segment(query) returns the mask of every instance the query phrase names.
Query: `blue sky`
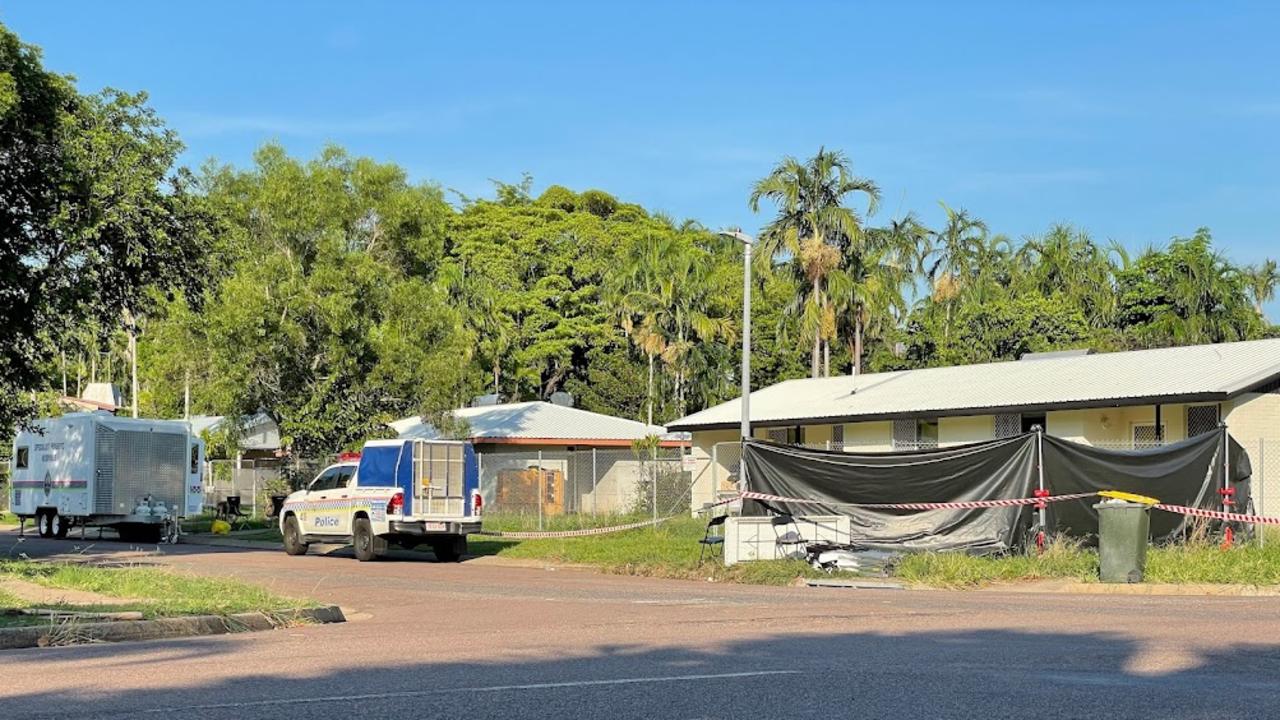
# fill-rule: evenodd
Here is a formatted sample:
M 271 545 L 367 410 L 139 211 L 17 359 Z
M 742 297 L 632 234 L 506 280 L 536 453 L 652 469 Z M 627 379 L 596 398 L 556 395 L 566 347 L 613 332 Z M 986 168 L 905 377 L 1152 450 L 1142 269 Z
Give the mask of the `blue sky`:
M 1064 220 L 1135 248 L 1209 225 L 1221 247 L 1240 263 L 1280 254 L 1280 48 L 1280 11 L 1263 3 L 923 3 L 440 3 L 115 3 L 20 1 L 0 5 L 0 20 L 44 50 L 47 67 L 76 75 L 85 92 L 111 86 L 144 91 L 189 146 L 184 161 L 196 165 L 208 158 L 244 165 L 261 143 L 276 139 L 296 154 L 310 155 L 328 141 L 406 167 L 412 176 L 472 195 L 489 193 L 491 177 L 514 182 L 527 170 L 537 184 L 604 189 L 624 199 L 713 226 L 759 227 L 765 220 L 746 209 L 747 188 L 784 154 L 805 155 L 824 144 L 850 154 L 857 171 L 878 181 L 884 193 L 881 222 L 911 209 L 936 222 L 941 201 L 971 210 L 998 231 L 1018 238 Z

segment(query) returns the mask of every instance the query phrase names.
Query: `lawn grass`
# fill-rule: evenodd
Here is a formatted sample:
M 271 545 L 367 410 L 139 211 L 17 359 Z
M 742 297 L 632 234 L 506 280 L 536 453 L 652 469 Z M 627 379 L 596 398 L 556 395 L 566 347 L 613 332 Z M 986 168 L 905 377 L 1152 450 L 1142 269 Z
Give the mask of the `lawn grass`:
M 207 512 L 200 515 L 185 518 L 182 522 L 182 532 L 187 533 L 210 533 L 212 523 L 215 519 L 214 513 Z M 274 527 L 277 522 L 272 518 L 258 517 L 260 518 L 245 518 L 233 524 L 236 529 L 262 529 Z
M 278 613 L 305 607 L 315 607 L 313 602 L 279 596 L 260 587 L 229 579 L 199 577 L 164 569 L 136 567 L 99 567 L 82 564 L 37 562 L 21 560 L 0 560 L 0 579 L 13 578 L 52 588 L 89 591 L 108 597 L 122 599 L 118 604 L 83 606 L 39 605 L 59 610 L 112 611 L 140 611 L 147 619 L 193 615 L 226 615 L 255 611 Z M 5 615 L 4 609 L 28 607 L 32 605 L 0 590 L 0 616 L 12 624 L 38 624 L 49 620 L 30 616 Z
M 467 542 L 472 555 L 495 555 L 508 558 L 544 560 L 557 563 L 589 565 L 607 573 L 655 577 L 736 582 L 786 586 L 801 577 L 827 577 L 826 573 L 815 570 L 803 561 L 766 561 L 743 563 L 727 568 L 720 563 L 718 551 L 699 564 L 699 542 L 705 531 L 705 519 L 682 517 L 669 520 L 657 526 L 590 537 L 519 540 L 473 536 Z M 485 530 L 527 530 L 527 520 L 485 517 Z M 592 518 L 545 518 L 543 530 L 576 529 Z M 601 527 L 634 522 L 648 518 L 627 516 L 612 516 L 608 518 L 598 518 L 586 527 Z
M 1034 551 L 1003 556 L 974 557 L 958 553 L 919 553 L 906 556 L 895 569 L 895 576 L 909 582 L 929 586 L 955 588 L 974 587 L 995 583 L 1056 579 L 1097 582 L 1098 557 L 1097 550 L 1069 541 L 1059 540 L 1051 544 L 1042 555 Z M 1261 548 L 1254 537 L 1226 550 L 1215 541 L 1206 537 L 1194 538 L 1184 543 L 1148 548 L 1144 580 L 1149 583 L 1190 584 L 1237 584 L 1255 586 L 1280 585 L 1280 532 L 1270 530 Z
M 19 525 L 19 518 L 13 512 L 4 511 L 0 513 L 0 525 Z
M 778 585 L 790 584 L 798 578 L 830 577 L 800 561 L 756 561 L 725 568 L 715 561 L 698 564 L 699 540 L 703 535 L 706 522 L 699 518 L 675 518 L 656 527 L 582 538 L 515 540 L 474 536 L 468 541 L 471 554 L 588 565 L 609 573 Z M 970 588 L 1005 582 L 1021 582 L 1050 579 L 1097 582 L 1098 551 L 1073 540 L 1059 539 L 1050 543 L 1043 554 L 1034 551 L 997 556 L 971 556 L 960 553 L 914 553 L 903 556 L 893 569 L 893 577 L 911 584 L 945 588 Z M 1259 547 L 1255 537 L 1226 551 L 1207 538 L 1194 538 L 1186 543 L 1149 549 L 1145 577 L 1148 583 L 1280 585 L 1280 531 L 1270 530 L 1264 547 Z M 528 518 L 485 518 L 486 530 L 528 530 Z M 571 529 L 583 518 L 544 518 L 544 530 Z M 615 517 L 596 521 L 597 526 L 635 522 L 637 517 Z

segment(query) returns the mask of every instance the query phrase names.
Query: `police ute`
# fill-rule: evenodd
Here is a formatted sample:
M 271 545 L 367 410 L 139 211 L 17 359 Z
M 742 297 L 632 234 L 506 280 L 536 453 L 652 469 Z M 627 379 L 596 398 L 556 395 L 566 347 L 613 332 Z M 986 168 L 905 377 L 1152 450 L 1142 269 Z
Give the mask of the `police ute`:
M 457 562 L 466 552 L 466 535 L 480 530 L 482 506 L 477 455 L 469 442 L 410 439 L 368 441 L 356 459 L 346 459 L 326 468 L 304 489 L 287 496 L 279 520 L 286 554 L 304 555 L 311 543 L 352 543 L 357 560 L 368 561 L 379 557 L 392 542 L 407 548 L 428 544 L 440 561 Z
M 41 538 L 64 538 L 72 528 L 105 527 L 116 530 L 122 540 L 133 542 L 177 542 L 181 517 L 200 514 L 204 502 L 201 466 L 204 459 L 204 444 L 183 421 L 120 418 L 101 411 L 34 420 L 30 427 L 18 433 L 13 446 L 9 503 L 11 511 L 21 519 L 24 530 L 28 520 L 34 520 Z

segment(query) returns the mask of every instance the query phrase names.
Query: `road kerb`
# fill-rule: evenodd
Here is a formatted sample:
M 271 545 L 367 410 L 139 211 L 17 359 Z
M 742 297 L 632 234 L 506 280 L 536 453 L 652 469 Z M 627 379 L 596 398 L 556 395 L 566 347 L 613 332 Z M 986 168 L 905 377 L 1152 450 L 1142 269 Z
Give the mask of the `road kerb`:
M 135 621 L 48 624 L 0 629 L 0 650 L 104 642 L 138 641 L 270 630 L 299 623 L 314 623 L 321 624 L 345 622 L 345 617 L 339 606 L 324 606 L 276 613 L 252 612 L 222 616 L 208 615 Z

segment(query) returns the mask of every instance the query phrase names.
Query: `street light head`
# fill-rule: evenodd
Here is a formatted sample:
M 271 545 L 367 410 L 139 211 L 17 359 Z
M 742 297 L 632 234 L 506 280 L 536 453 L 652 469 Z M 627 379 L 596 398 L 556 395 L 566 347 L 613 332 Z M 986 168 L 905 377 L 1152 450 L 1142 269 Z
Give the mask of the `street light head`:
M 719 230 L 719 235 L 736 239 L 746 245 L 752 245 L 756 242 L 751 236 L 744 233 L 740 230 L 736 229 Z

